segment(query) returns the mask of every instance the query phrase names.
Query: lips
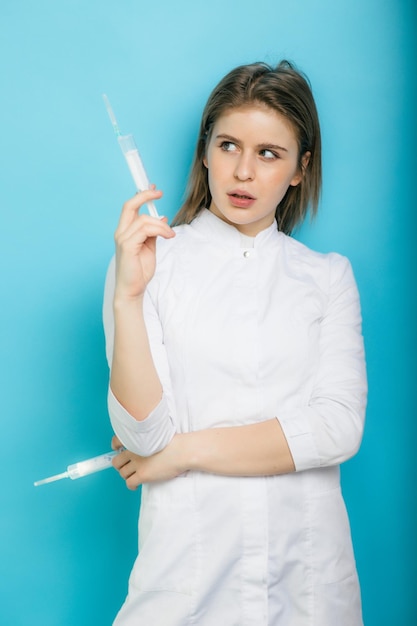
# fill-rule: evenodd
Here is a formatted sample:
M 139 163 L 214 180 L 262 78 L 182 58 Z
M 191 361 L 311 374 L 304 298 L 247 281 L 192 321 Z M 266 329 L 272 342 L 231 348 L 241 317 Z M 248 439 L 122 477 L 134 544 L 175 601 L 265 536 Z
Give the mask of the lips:
M 256 198 L 252 195 L 244 190 L 237 189 L 227 193 L 227 194 L 232 205 L 239 208 L 248 208 L 255 202 Z
M 232 191 L 227 193 L 229 194 L 227 195 L 239 198 L 244 198 L 253 200 L 255 199 L 254 196 L 243 190 L 237 189 Z

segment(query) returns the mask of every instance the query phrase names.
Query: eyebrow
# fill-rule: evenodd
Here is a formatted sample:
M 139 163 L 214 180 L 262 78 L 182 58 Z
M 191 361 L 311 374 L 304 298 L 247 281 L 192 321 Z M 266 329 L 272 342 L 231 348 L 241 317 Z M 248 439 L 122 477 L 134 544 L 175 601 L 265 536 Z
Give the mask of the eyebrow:
M 288 152 L 288 149 L 282 146 L 276 145 L 278 144 L 266 143 L 262 143 L 257 145 L 258 150 L 259 149 L 270 149 Z M 221 133 L 223 134 L 220 134 L 216 135 L 216 139 L 224 139 L 228 141 L 230 141 L 234 143 L 240 143 L 239 139 L 236 138 L 230 135 Z

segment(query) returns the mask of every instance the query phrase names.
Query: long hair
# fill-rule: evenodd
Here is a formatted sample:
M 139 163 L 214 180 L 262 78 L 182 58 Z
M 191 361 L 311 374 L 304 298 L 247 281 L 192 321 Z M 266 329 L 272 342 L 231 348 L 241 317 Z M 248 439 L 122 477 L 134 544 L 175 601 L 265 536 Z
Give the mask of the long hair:
M 274 67 L 262 62 L 239 66 L 226 75 L 211 93 L 203 112 L 197 143 L 186 192 L 184 203 L 172 222 L 175 225 L 190 223 L 203 208 L 209 208 L 211 201 L 211 195 L 208 182 L 208 173 L 203 161 L 214 125 L 220 116 L 232 109 L 253 104 L 265 105 L 288 120 L 295 134 L 298 145 L 298 170 L 303 173 L 302 180 L 298 185 L 289 187 L 284 197 L 276 208 L 276 218 L 279 230 L 287 234 L 291 233 L 297 224 L 303 221 L 309 209 L 313 217 L 317 211 L 321 187 L 321 140 L 318 116 L 310 85 L 308 79 L 289 62 L 284 60 Z M 307 165 L 303 167 L 302 158 L 306 152 L 311 152 Z

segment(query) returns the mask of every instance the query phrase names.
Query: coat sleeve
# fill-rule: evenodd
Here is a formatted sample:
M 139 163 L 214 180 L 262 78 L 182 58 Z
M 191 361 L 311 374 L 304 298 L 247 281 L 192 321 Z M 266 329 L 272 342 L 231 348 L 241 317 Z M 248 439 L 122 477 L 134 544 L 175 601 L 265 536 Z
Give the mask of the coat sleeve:
M 147 293 L 144 302 L 145 319 L 149 337 L 153 359 L 164 390 L 161 401 L 145 420 L 137 421 L 116 399 L 109 385 L 108 392 L 108 408 L 110 419 L 114 432 L 125 447 L 133 452 L 142 456 L 150 456 L 166 447 L 176 432 L 174 411 L 170 380 L 168 361 L 162 338 L 162 331 L 159 319 L 150 297 Z M 113 352 L 114 334 L 113 300 L 115 281 L 115 261 L 113 257 L 108 270 L 105 284 L 103 308 L 103 318 L 106 346 L 106 355 L 109 367 L 111 367 Z
M 324 313 L 320 321 L 319 354 L 318 368 L 315 374 L 313 389 L 307 406 L 302 406 L 277 416 L 287 439 L 297 471 L 342 463 L 351 457 L 358 451 L 362 438 L 367 397 L 367 384 L 360 304 L 358 291 L 350 263 L 346 258 L 336 254 L 328 255 L 329 267 L 328 298 Z

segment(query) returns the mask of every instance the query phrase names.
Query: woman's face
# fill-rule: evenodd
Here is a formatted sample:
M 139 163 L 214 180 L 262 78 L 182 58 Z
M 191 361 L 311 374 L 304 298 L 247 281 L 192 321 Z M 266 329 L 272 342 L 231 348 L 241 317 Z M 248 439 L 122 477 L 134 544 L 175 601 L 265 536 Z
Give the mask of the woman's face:
M 226 222 L 233 225 L 245 235 L 254 236 L 272 224 L 277 206 L 284 196 L 289 186 L 295 186 L 301 181 L 302 175 L 298 168 L 298 146 L 295 134 L 288 121 L 274 110 L 262 105 L 252 105 L 229 110 L 220 117 L 214 125 L 203 163 L 208 168 L 208 179 L 212 200 L 209 208 L 213 213 Z

